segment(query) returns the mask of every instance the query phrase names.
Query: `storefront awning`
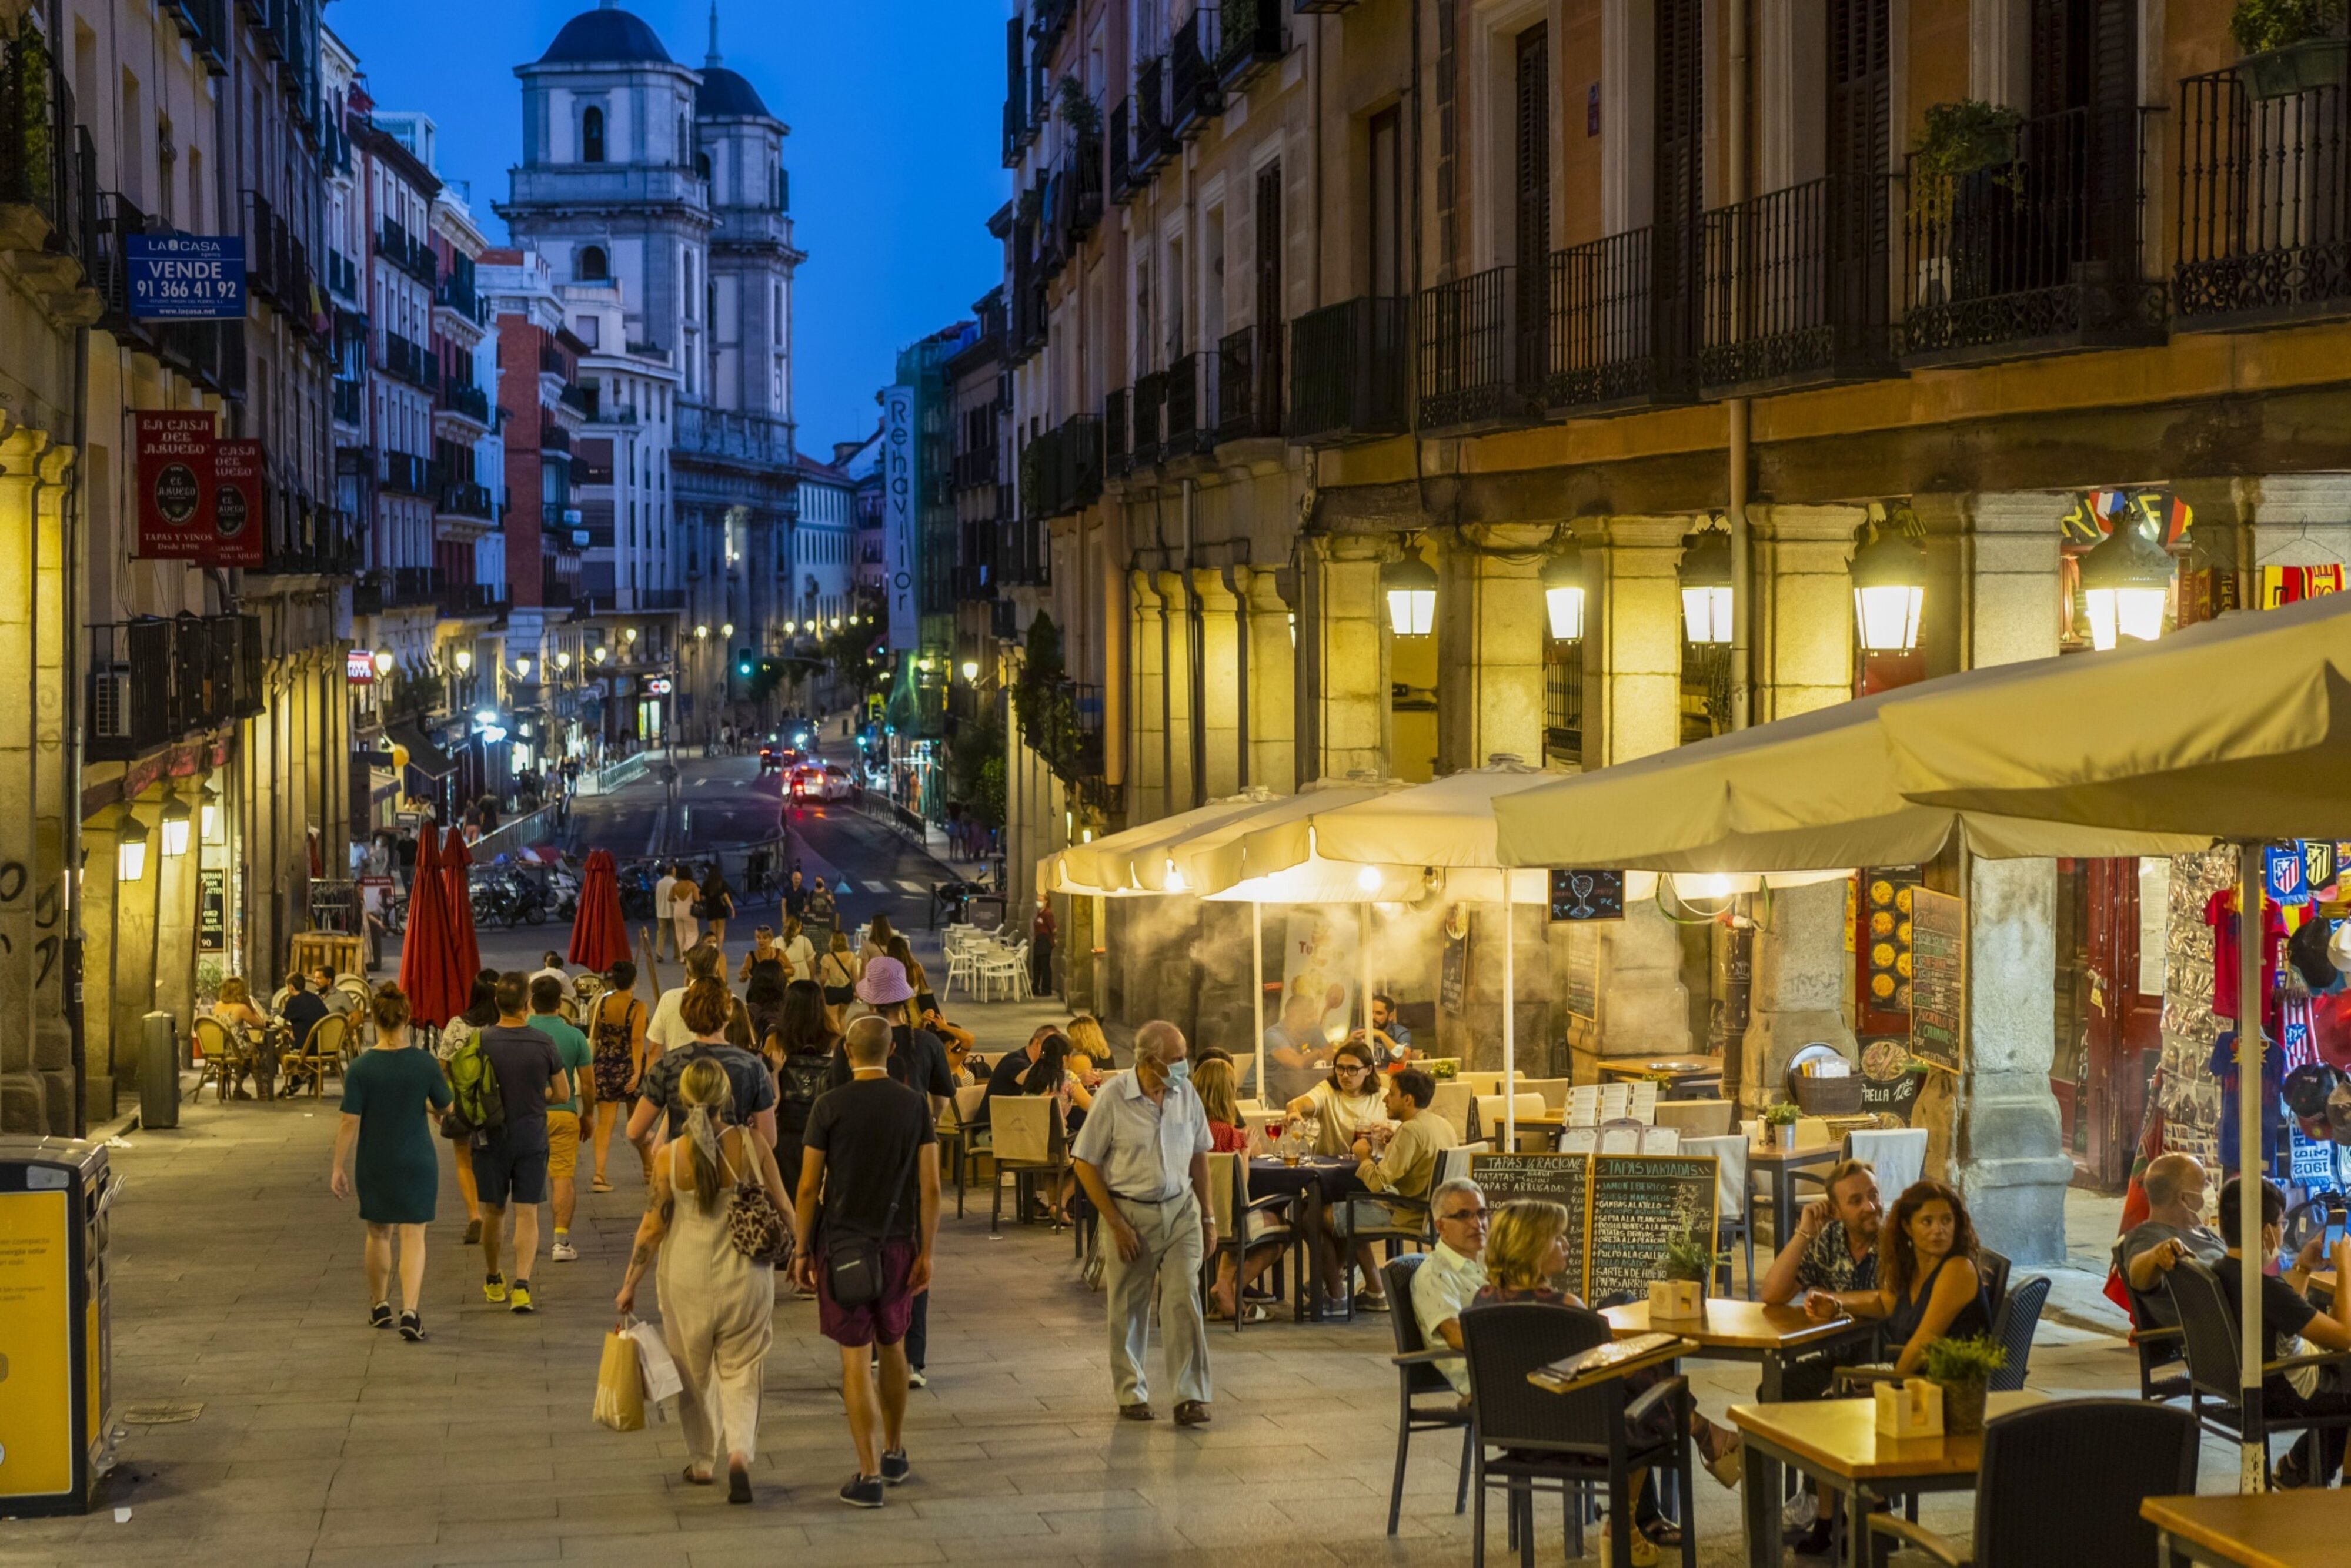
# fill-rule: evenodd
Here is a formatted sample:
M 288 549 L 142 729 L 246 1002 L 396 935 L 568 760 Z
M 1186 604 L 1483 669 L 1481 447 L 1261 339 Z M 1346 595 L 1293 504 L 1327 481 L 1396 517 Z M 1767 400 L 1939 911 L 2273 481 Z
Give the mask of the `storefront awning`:
M 456 763 L 413 724 L 396 722 L 388 726 L 386 732 L 392 743 L 404 751 L 408 766 L 431 778 L 446 778 L 455 771 Z

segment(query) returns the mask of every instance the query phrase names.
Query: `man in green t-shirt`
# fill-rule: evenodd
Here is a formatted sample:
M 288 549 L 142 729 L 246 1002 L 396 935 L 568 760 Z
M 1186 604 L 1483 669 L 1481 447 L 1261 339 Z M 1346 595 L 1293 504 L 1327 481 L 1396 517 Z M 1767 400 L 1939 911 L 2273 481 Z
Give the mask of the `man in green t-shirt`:
M 578 1256 L 569 1236 L 576 1202 L 575 1175 L 581 1127 L 593 1120 L 594 1083 L 591 1050 L 583 1033 L 559 1015 L 565 988 L 560 980 L 543 974 L 531 981 L 529 1025 L 552 1040 L 564 1066 L 569 1071 L 576 1098 L 548 1106 L 549 1170 L 554 1215 L 554 1236 L 550 1257 L 554 1262 L 575 1261 Z

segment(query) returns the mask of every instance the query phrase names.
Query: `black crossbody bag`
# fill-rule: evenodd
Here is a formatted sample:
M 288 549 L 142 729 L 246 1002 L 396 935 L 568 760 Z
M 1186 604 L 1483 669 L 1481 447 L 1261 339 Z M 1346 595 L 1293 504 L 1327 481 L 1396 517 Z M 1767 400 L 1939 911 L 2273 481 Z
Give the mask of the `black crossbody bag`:
M 841 1236 L 825 1239 L 829 1294 L 836 1306 L 853 1309 L 876 1303 L 884 1292 L 883 1241 L 857 1236 Z M 902 1179 L 885 1218 L 883 1235 L 886 1238 L 903 1199 L 904 1183 Z

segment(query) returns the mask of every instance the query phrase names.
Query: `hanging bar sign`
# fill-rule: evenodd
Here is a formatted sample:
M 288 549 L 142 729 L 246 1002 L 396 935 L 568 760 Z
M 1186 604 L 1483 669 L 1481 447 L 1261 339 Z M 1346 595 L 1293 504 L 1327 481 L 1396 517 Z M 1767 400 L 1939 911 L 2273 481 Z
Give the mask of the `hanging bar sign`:
M 214 546 L 215 483 L 215 415 L 207 411 L 135 411 L 134 417 L 140 558 L 200 559 L 208 558 Z
M 265 563 L 264 539 L 263 458 L 261 444 L 256 439 L 217 441 L 214 450 L 214 527 L 210 549 L 203 558 L 208 566 L 258 568 Z
M 164 234 L 127 235 L 130 315 L 136 319 L 242 319 L 246 314 L 246 261 L 243 237 Z

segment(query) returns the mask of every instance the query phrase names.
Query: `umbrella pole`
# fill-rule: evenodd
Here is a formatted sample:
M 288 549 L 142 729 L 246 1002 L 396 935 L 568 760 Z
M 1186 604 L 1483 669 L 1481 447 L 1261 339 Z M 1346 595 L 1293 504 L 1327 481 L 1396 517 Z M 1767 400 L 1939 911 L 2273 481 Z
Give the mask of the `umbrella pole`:
M 2240 973 L 2238 983 L 2239 1166 L 2241 1201 L 2238 1234 L 2242 1237 L 2240 1305 L 2241 1397 L 2249 1410 L 2261 1396 L 2264 1343 L 2261 1329 L 2261 1287 L 2268 1260 L 2261 1253 L 2262 1181 L 2267 1177 L 2261 1157 L 2262 1119 L 2267 1113 L 2262 1092 L 2266 1045 L 2261 1030 L 2265 999 L 2261 989 L 2265 965 L 2262 902 L 2264 883 L 2262 845 L 2251 841 L 2239 845 Z M 2241 1444 L 2240 1492 L 2252 1494 L 2265 1490 L 2266 1443 Z
M 1372 1042 L 1372 905 L 1367 902 L 1359 906 L 1359 984 L 1363 1036 L 1367 1050 Z
M 1250 903 L 1252 929 L 1252 1046 L 1254 1056 L 1253 1082 L 1256 1098 L 1262 1103 L 1266 1093 L 1262 1038 L 1265 1027 L 1262 1016 L 1263 974 L 1262 934 L 1262 903 L 1254 900 Z
M 1506 897 L 1501 906 L 1504 932 L 1503 953 L 1503 1083 L 1505 1133 L 1504 1150 L 1516 1150 L 1515 1106 L 1517 1095 L 1515 1086 L 1515 978 L 1514 967 L 1515 928 L 1512 905 Z

